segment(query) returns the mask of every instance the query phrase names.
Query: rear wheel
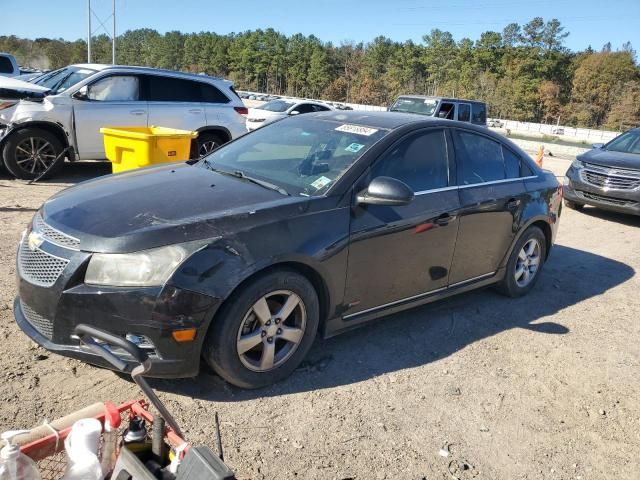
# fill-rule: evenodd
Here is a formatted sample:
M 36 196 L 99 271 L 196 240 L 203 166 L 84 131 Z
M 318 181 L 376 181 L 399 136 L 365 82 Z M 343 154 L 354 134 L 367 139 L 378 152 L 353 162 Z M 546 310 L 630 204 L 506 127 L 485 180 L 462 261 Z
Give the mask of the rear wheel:
M 200 158 L 205 156 L 221 146 L 222 144 L 226 143 L 220 135 L 211 133 L 203 133 L 198 136 L 196 140 L 197 154 L 196 152 L 195 158 Z
M 269 385 L 288 377 L 300 363 L 313 343 L 319 323 L 319 304 L 317 294 L 313 286 L 304 276 L 289 270 L 279 270 L 257 278 L 232 296 L 215 319 L 208 332 L 203 351 L 205 360 L 226 381 L 242 388 L 257 388 Z
M 38 178 L 47 170 L 46 176 L 50 176 L 58 170 L 64 162 L 64 158 L 57 158 L 64 149 L 58 138 L 47 130 L 36 128 L 25 128 L 14 133 L 7 139 L 3 153 L 4 164 L 9 172 L 18 179 L 32 180 Z
M 575 202 L 568 200 L 564 199 L 566 200 L 564 202 L 566 207 L 575 210 L 581 210 L 584 208 L 584 204 Z
M 523 234 L 517 242 L 512 252 L 508 261 L 504 278 L 501 283 L 497 286 L 499 291 L 504 294 L 511 297 L 519 297 L 528 293 L 534 286 L 538 279 L 546 257 L 546 238 L 541 229 L 535 226 L 530 226 Z

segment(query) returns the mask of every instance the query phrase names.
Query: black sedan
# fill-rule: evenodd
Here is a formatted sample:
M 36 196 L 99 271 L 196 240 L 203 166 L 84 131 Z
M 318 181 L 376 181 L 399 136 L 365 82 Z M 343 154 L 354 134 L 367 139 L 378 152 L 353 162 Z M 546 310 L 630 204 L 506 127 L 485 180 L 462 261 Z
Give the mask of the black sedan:
M 491 284 L 510 296 L 524 295 L 534 286 L 555 239 L 563 193 L 553 174 L 541 170 L 512 142 L 483 128 L 461 123 L 396 113 L 326 112 L 288 118 L 242 137 L 194 163 L 171 164 L 96 179 L 61 192 L 44 203 L 25 232 L 17 256 L 19 292 L 14 310 L 17 323 L 28 336 L 48 350 L 105 366 L 102 359 L 84 348 L 72 332 L 80 322 L 126 337 L 146 350 L 153 362 L 150 375 L 162 377 L 196 376 L 201 357 L 228 382 L 243 387 L 260 387 L 285 378 L 301 362 L 318 333 L 329 337 L 381 316 Z
M 565 203 L 569 208 L 580 210 L 586 204 L 608 210 L 631 214 L 640 215 L 640 127 L 627 131 L 605 145 L 595 145 L 593 149 L 577 157 L 566 173 L 567 181 L 565 185 Z

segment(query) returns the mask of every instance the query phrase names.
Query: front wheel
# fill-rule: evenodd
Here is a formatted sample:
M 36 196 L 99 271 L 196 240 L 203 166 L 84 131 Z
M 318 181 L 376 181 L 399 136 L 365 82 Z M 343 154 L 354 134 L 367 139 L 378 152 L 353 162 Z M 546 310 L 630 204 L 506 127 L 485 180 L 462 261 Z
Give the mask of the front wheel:
M 64 164 L 64 158 L 58 158 L 63 150 L 63 146 L 56 136 L 46 130 L 38 128 L 25 128 L 14 133 L 7 139 L 3 152 L 4 164 L 9 172 L 18 179 L 33 180 L 39 177 L 46 171 L 49 177 Z
M 546 238 L 541 229 L 535 226 L 531 226 L 525 231 L 517 242 L 508 260 L 504 279 L 497 287 L 500 292 L 511 297 L 519 297 L 528 293 L 534 286 L 537 281 L 546 258 Z
M 319 304 L 317 294 L 313 286 L 304 276 L 290 270 L 279 270 L 257 278 L 231 297 L 213 321 L 206 338 L 203 352 L 205 360 L 220 376 L 230 383 L 243 388 L 260 388 L 279 381 L 290 375 L 300 363 L 313 343 L 319 324 Z

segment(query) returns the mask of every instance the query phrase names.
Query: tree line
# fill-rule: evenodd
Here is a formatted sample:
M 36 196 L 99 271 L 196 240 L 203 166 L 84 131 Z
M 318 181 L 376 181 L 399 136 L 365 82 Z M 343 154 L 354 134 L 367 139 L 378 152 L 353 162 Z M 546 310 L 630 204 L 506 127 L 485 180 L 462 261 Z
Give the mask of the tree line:
M 409 93 L 450 96 L 483 100 L 489 104 L 490 116 L 518 120 L 620 130 L 640 125 L 640 71 L 632 45 L 628 42 L 615 51 L 609 42 L 597 51 L 590 47 L 583 51 L 573 53 L 563 45 L 568 33 L 557 19 L 546 21 L 538 17 L 523 25 L 511 23 L 500 32 L 486 31 L 475 41 L 466 37 L 456 42 L 451 33 L 433 28 L 418 44 L 412 41 L 398 42 L 381 35 L 367 43 L 344 42 L 338 45 L 322 41 L 314 35 L 284 35 L 272 29 L 250 31 L 220 35 L 212 32 L 184 33 L 173 31 L 162 34 L 152 29 L 129 30 L 117 37 L 117 62 L 121 64 L 142 65 L 216 75 L 233 80 L 238 89 L 373 105 L 388 105 L 397 95 Z M 12 52 L 22 65 L 56 68 L 69 64 L 86 62 L 86 42 L 44 38 L 26 39 L 10 36 L 0 36 L 0 51 Z M 109 37 L 103 35 L 92 38 L 92 61 L 102 63 L 111 62 L 111 43 Z

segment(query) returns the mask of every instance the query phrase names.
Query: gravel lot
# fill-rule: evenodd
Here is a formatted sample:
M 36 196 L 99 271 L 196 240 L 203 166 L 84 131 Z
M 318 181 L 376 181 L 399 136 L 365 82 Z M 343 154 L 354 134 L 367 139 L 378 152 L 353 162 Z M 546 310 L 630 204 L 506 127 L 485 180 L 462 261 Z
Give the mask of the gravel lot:
M 236 470 L 239 479 L 307 478 L 328 479 L 635 479 L 640 473 L 640 282 L 634 271 L 640 267 L 640 219 L 586 208 L 581 214 L 564 208 L 556 246 L 533 293 L 522 299 L 506 299 L 488 289 L 412 310 L 328 341 L 317 341 L 307 362 L 288 380 L 269 389 L 248 392 L 229 387 L 205 368 L 196 379 L 152 382 L 181 423 L 189 439 L 214 446 L 213 413 L 220 414 L 227 463 Z M 112 373 L 52 354 L 37 347 L 15 326 L 11 309 L 15 291 L 15 250 L 21 231 L 45 198 L 69 185 L 110 170 L 106 164 L 82 163 L 67 166 L 60 178 L 32 186 L 0 176 L 0 360 L 4 368 L 4 380 L 0 385 L 0 431 L 33 426 L 99 400 L 123 401 L 141 395 L 135 384 Z M 548 158 L 546 166 L 563 175 L 569 161 Z

